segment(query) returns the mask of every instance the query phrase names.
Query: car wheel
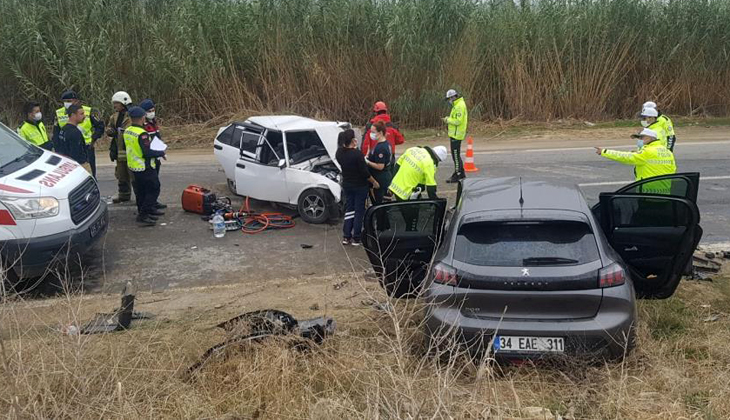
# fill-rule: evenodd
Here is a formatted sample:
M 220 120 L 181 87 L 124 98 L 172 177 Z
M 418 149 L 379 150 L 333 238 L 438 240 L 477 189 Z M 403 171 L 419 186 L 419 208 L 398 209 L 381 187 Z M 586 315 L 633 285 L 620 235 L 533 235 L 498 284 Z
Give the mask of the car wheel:
M 227 185 L 229 190 L 232 194 L 237 195 L 236 186 L 235 180 L 227 179 Z
M 327 191 L 322 189 L 310 189 L 305 191 L 300 195 L 297 208 L 300 216 L 305 222 L 313 224 L 321 224 L 326 222 L 329 218 L 328 204 L 331 200 L 329 196 L 331 194 Z

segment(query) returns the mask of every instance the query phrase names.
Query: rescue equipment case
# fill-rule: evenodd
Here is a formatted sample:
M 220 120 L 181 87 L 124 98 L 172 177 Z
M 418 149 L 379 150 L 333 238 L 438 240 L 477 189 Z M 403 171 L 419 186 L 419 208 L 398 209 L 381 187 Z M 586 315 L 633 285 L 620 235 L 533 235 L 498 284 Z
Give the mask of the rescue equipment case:
M 185 211 L 205 215 L 209 215 L 213 213 L 213 207 L 217 200 L 215 193 L 203 187 L 196 185 L 190 185 L 182 192 L 182 206 Z

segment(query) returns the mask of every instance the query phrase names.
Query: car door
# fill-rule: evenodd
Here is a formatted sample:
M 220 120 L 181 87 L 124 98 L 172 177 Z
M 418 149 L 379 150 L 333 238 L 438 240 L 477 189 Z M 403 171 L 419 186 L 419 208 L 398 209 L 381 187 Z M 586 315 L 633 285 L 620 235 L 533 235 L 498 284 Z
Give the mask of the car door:
M 242 130 L 237 130 L 238 125 L 234 123 L 226 127 L 221 128 L 214 141 L 214 154 L 223 168 L 228 180 L 235 180 L 235 166 L 240 154 L 240 148 L 241 134 Z
M 240 156 L 236 164 L 236 186 L 238 194 L 250 197 L 259 200 L 277 202 L 288 202 L 285 173 L 279 166 L 280 159 L 267 140 L 263 132 L 262 133 L 248 134 L 243 137 Z
M 441 238 L 447 202 L 443 199 L 436 200 L 420 200 L 386 203 L 370 207 L 365 213 L 363 243 L 374 270 L 381 278 L 385 286 L 390 291 L 389 286 L 396 285 L 393 290 L 398 289 L 402 291 L 411 290 L 415 285 L 420 284 L 427 274 L 432 258 Z M 403 295 L 396 292 L 396 296 Z
M 626 186 L 614 193 L 601 193 L 596 210 L 603 230 L 611 246 L 622 258 L 628 267 L 638 296 L 642 298 L 668 298 L 674 293 L 686 268 L 691 261 L 693 253 L 702 236 L 702 229 L 699 224 L 700 216 L 696 201 L 700 174 L 687 174 L 675 174 L 645 179 Z

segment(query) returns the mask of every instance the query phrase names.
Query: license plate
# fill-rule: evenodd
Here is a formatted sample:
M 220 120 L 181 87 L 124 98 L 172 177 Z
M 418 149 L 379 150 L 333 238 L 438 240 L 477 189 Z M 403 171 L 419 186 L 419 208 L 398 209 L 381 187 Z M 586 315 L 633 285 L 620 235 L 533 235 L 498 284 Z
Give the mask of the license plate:
M 518 336 L 495 336 L 493 345 L 495 352 L 530 352 L 553 353 L 563 353 L 565 348 L 563 337 L 540 337 Z
M 89 230 L 91 238 L 94 238 L 99 232 L 103 230 L 103 229 L 106 224 L 106 215 L 104 215 L 90 226 Z

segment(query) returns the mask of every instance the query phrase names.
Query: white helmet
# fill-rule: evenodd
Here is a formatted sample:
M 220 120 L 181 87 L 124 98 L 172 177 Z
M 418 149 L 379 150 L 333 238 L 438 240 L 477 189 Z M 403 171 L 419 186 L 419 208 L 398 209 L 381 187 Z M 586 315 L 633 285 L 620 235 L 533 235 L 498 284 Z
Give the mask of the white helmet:
M 115 93 L 114 93 L 111 100 L 113 104 L 114 103 L 117 102 L 122 104 L 126 106 L 132 103 L 131 97 L 130 96 L 127 92 L 123 91 L 119 91 Z
M 655 109 L 657 108 L 657 104 L 655 102 L 651 101 L 647 101 L 642 105 L 642 109 L 645 108 L 650 108 Z
M 645 128 L 639 134 L 639 136 L 647 136 L 651 138 L 656 139 L 658 138 L 658 135 L 656 131 L 651 129 Z
M 446 94 L 446 99 L 450 99 L 450 98 L 458 96 L 458 92 L 454 89 L 449 89 Z
M 658 117 L 658 111 L 654 108 L 650 108 L 644 107 L 646 108 L 643 108 L 640 114 L 641 117 Z
M 432 149 L 440 161 L 444 161 L 447 158 L 448 154 L 447 148 L 444 146 L 438 145 L 440 146 L 436 146 Z

